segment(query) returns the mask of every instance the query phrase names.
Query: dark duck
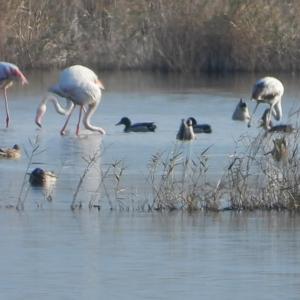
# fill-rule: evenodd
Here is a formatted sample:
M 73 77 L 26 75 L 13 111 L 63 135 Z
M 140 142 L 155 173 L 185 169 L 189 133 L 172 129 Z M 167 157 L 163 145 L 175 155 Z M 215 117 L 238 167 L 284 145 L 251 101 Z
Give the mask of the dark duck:
M 116 126 L 120 125 L 124 125 L 124 132 L 153 132 L 155 131 L 157 127 L 154 122 L 146 122 L 136 123 L 132 124 L 130 119 L 127 117 L 123 117 L 116 125 Z
M 193 129 L 193 132 L 196 133 L 204 133 L 208 134 L 212 133 L 212 129 L 210 125 L 208 124 L 198 124 L 195 118 L 191 117 L 190 116 L 187 120 L 187 122 L 191 121 Z

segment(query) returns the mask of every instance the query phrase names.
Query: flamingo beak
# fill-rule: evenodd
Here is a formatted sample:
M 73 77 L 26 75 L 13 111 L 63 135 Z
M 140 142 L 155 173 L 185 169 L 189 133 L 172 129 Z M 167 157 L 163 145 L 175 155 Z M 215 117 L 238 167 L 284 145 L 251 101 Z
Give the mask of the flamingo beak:
M 43 104 L 39 106 L 36 113 L 35 122 L 39 127 L 42 127 L 42 120 L 44 115 L 46 111 L 46 106 L 47 105 Z
M 28 84 L 28 81 L 24 75 L 20 70 L 17 70 L 16 72 L 17 76 L 21 79 L 21 82 L 22 86 Z
M 105 90 L 103 83 L 98 79 L 96 82 L 96 83 L 99 87 L 100 89 Z

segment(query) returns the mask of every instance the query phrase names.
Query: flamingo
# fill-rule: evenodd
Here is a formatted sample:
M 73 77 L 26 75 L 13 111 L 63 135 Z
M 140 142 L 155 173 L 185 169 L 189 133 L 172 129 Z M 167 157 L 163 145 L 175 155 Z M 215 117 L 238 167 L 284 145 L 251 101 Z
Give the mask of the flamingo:
M 271 106 L 267 118 L 267 125 L 271 119 L 272 114 L 278 122 L 282 116 L 282 112 L 281 99 L 284 92 L 284 88 L 282 82 L 277 79 L 273 77 L 264 77 L 256 82 L 252 90 L 252 100 L 258 101 L 252 115 L 254 114 L 257 108 L 260 103 L 267 103 Z M 251 120 L 250 118 L 248 125 L 250 127 Z
M 10 119 L 9 109 L 8 108 L 7 89 L 12 85 L 14 81 L 21 80 L 21 84 L 24 85 L 29 83 L 24 75 L 16 65 L 8 62 L 0 62 L 0 88 L 1 90 L 2 88 L 5 101 L 6 117 L 6 128 L 8 128 Z
M 48 101 L 52 101 L 57 112 L 67 116 L 65 123 L 60 132 L 62 136 L 65 135 L 65 130 L 76 105 L 80 106 L 79 117 L 76 129 L 76 135 L 79 135 L 79 129 L 82 113 L 84 111 L 83 123 L 86 129 L 104 134 L 105 134 L 105 130 L 100 127 L 92 126 L 89 120 L 96 110 L 101 100 L 101 89 L 105 88 L 94 72 L 88 68 L 80 65 L 74 65 L 63 70 L 60 75 L 59 82 L 55 85 L 49 88 L 49 93 L 42 100 L 38 107 L 36 114 L 35 123 L 41 128 L 42 119 L 47 109 L 46 105 Z M 57 95 L 66 99 L 67 103 L 67 107 L 62 107 L 55 96 L 53 94 Z

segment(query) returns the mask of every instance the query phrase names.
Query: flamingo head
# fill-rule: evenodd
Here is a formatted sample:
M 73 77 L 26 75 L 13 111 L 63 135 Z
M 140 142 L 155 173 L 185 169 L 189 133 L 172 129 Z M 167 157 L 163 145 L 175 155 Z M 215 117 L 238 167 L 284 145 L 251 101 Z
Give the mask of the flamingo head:
M 98 78 L 96 81 L 96 85 L 98 85 L 100 89 L 104 90 L 105 89 L 103 84 Z
M 42 127 L 42 121 L 43 117 L 46 112 L 47 108 L 45 103 L 41 103 L 41 104 L 38 108 L 36 113 L 35 122 L 39 127 Z
M 17 68 L 11 68 L 10 71 L 11 76 L 15 77 L 16 78 L 21 80 L 21 84 L 23 85 L 28 84 L 28 81 L 24 75 L 19 69 L 20 68 L 15 67 Z

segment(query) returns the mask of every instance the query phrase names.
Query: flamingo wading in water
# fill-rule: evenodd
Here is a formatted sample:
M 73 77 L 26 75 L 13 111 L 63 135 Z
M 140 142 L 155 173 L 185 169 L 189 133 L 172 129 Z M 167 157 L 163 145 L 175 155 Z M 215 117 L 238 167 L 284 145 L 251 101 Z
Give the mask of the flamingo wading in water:
M 14 81 L 21 80 L 21 85 L 28 84 L 28 83 L 27 79 L 17 66 L 11 63 L 5 62 L 0 62 L 0 87 L 3 91 L 5 101 L 6 117 L 6 128 L 8 128 L 10 119 L 9 109 L 8 108 L 7 89 L 12 85 Z
M 93 126 L 90 122 L 90 118 L 96 110 L 101 100 L 101 89 L 105 88 L 94 72 L 88 68 L 80 65 L 74 65 L 63 70 L 60 75 L 59 82 L 55 85 L 49 88 L 49 94 L 46 95 L 41 102 L 37 110 L 35 121 L 40 128 L 41 126 L 42 119 L 46 111 L 46 107 L 48 100 L 52 101 L 57 112 L 67 116 L 66 121 L 60 132 L 64 136 L 67 125 L 76 105 L 80 107 L 78 123 L 76 129 L 76 134 L 79 135 L 79 128 L 83 109 L 84 111 L 83 123 L 86 129 L 93 131 L 96 131 L 102 134 L 105 134 L 105 130 L 100 127 Z M 50 93 L 54 94 L 64 98 L 67 100 L 67 105 L 65 108 L 61 106 L 56 97 Z
M 282 82 L 277 79 L 273 77 L 264 77 L 256 82 L 253 87 L 252 94 L 251 98 L 257 102 L 254 110 L 252 116 L 255 112 L 257 108 L 260 103 L 267 103 L 271 106 L 267 117 L 267 124 L 270 122 L 272 114 L 278 122 L 282 118 L 282 112 L 281 99 L 284 92 L 284 88 Z M 250 128 L 251 119 L 248 124 Z

